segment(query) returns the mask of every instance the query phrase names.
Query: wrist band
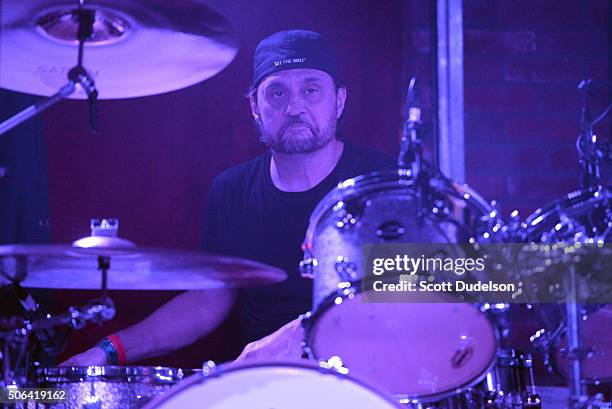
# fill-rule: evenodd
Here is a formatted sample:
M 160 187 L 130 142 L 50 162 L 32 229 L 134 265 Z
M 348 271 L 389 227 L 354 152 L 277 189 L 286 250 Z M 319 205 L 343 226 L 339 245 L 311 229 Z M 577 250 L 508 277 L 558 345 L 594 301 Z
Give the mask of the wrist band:
M 127 362 L 125 351 L 121 342 L 118 336 L 114 334 L 104 338 L 96 344 L 96 347 L 102 349 L 106 356 L 107 364 L 112 365 L 116 365 L 125 366 Z
M 124 347 L 120 339 L 116 334 L 113 334 L 106 337 L 111 342 L 114 347 L 115 351 L 116 350 L 118 365 L 123 366 L 127 365 L 127 359 Z
M 106 363 L 109 365 L 118 365 L 118 361 L 117 352 L 112 343 L 106 338 L 101 339 L 95 346 L 99 348 L 105 353 L 106 359 Z

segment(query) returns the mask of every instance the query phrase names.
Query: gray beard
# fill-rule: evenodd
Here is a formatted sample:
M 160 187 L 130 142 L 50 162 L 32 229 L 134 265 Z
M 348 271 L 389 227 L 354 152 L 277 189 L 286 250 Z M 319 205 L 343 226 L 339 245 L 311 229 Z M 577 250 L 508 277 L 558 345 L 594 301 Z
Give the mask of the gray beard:
M 275 137 L 268 133 L 261 122 L 256 122 L 260 135 L 260 140 L 270 148 L 276 151 L 288 154 L 305 153 L 311 153 L 321 149 L 334 139 L 336 130 L 337 119 L 332 117 L 325 128 L 321 130 L 310 128 L 312 132 L 311 136 L 307 138 L 286 138 L 284 135 L 286 128 L 281 129 Z

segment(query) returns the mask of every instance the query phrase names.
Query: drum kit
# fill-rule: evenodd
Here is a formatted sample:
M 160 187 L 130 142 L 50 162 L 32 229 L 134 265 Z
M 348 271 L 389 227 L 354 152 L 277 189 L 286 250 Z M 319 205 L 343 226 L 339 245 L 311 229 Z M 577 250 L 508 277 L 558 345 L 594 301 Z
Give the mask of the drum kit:
M 57 329 L 78 329 L 114 318 L 115 309 L 107 290 L 201 290 L 271 284 L 287 278 L 285 272 L 253 261 L 194 252 L 140 247 L 119 237 L 117 219 L 92 219 L 91 235 L 68 245 L 0 245 L 0 287 L 12 287 L 25 310 L 21 316 L 0 316 L 1 403 L 7 406 L 6 391 L 64 391 L 66 399 L 24 401 L 16 407 L 81 408 L 140 408 L 160 409 L 202 407 L 221 409 L 249 407 L 336 408 L 542 408 L 534 380 L 532 355 L 511 346 L 508 314 L 515 306 L 508 303 L 449 303 L 435 294 L 427 303 L 365 303 L 369 290 L 361 287 L 363 243 L 545 243 L 547 252 L 529 250 L 530 269 L 518 266 L 516 276 L 530 275 L 566 283 L 567 303 L 529 306 L 534 318 L 544 324 L 530 339 L 546 366 L 568 380 L 571 408 L 610 408 L 610 396 L 589 394 L 588 386 L 612 384 L 612 306 L 604 304 L 581 304 L 578 300 L 579 282 L 573 259 L 565 257 L 567 247 L 582 247 L 581 259 L 598 259 L 590 243 L 603 252 L 612 234 L 612 189 L 601 176 L 612 167 L 612 145 L 599 142 L 591 129 L 610 111 L 610 106 L 592 121 L 587 113 L 586 96 L 610 85 L 588 80 L 578 86 L 586 97 L 578 145 L 582 173 L 580 189 L 520 220 L 516 214 L 504 221 L 495 202 L 488 202 L 468 186 L 451 181 L 422 158 L 420 110 L 411 106 L 405 122 L 397 170 L 363 175 L 344 181 L 326 195 L 313 211 L 303 244 L 304 258 L 299 267 L 303 277 L 314 279 L 313 309 L 302 318 L 304 361 L 246 361 L 229 366 L 205 362 L 200 369 L 98 366 L 45 368 L 30 359 L 33 337 L 52 355 L 60 349 Z M 94 127 L 96 97 L 113 98 L 137 97 L 179 89 L 210 77 L 230 63 L 237 50 L 230 23 L 199 0 L 178 3 L 100 0 L 94 6 L 35 0 L 0 2 L 2 23 L 0 87 L 51 97 L 0 124 L 0 135 L 64 98 L 89 99 Z M 101 290 L 101 297 L 60 314 L 47 314 L 29 292 L 29 288 Z M 149 44 L 171 44 L 172 55 L 152 52 Z M 608 275 L 606 264 L 590 263 L 599 277 Z M 77 50 L 76 67 L 65 66 Z

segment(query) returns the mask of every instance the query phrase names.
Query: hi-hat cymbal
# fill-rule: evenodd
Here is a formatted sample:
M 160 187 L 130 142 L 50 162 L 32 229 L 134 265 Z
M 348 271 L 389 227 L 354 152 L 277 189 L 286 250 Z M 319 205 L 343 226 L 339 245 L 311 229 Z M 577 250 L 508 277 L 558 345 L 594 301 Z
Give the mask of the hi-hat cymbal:
M 174 290 L 207 289 L 230 287 L 248 287 L 273 283 L 286 279 L 286 272 L 264 264 L 249 260 L 190 251 L 135 247 L 82 248 L 66 245 L 0 245 L 0 273 L 10 281 L 20 282 L 23 287 L 63 289 L 88 289 L 93 290 L 101 288 L 101 274 L 98 268 L 98 256 L 110 257 L 110 268 L 108 272 L 108 289 L 119 290 Z
M 237 41 L 230 23 L 220 15 L 205 5 L 203 0 L 183 0 L 179 2 L 162 0 L 93 0 L 84 2 L 84 8 L 95 10 L 94 36 L 85 44 L 83 64 L 95 81 L 101 99 L 113 99 L 146 96 L 180 89 L 212 77 L 228 65 L 237 54 Z M 79 2 L 75 0 L 5 0 L 0 3 L 0 87 L 36 95 L 50 96 L 67 82 L 67 72 L 77 63 L 78 45 L 76 34 L 78 24 L 72 16 Z M 87 95 L 79 89 L 70 98 L 84 99 Z

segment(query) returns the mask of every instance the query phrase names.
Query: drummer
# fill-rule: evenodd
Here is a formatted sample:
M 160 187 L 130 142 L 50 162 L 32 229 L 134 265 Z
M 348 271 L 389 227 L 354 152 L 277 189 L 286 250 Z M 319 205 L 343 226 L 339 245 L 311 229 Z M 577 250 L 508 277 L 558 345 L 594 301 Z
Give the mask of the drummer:
M 67 360 L 64 365 L 92 365 L 123 364 L 165 354 L 190 344 L 210 333 L 227 317 L 235 302 L 239 302 L 247 345 L 240 358 L 253 357 L 300 357 L 301 332 L 298 317 L 312 308 L 312 282 L 300 276 L 297 267 L 302 257 L 300 246 L 305 234 L 310 214 L 321 198 L 341 181 L 362 174 L 396 167 L 396 161 L 387 155 L 365 150 L 338 139 L 336 134 L 338 122 L 345 109 L 347 90 L 340 76 L 334 51 L 326 38 L 315 32 L 303 30 L 291 30 L 275 33 L 261 41 L 255 50 L 252 83 L 248 97 L 253 118 L 260 134 L 260 140 L 270 148 L 261 156 L 225 170 L 213 180 L 205 210 L 204 251 L 252 259 L 281 268 L 288 273 L 287 281 L 262 287 L 234 290 L 188 291 L 174 298 L 142 321 L 103 339 L 94 347 Z

